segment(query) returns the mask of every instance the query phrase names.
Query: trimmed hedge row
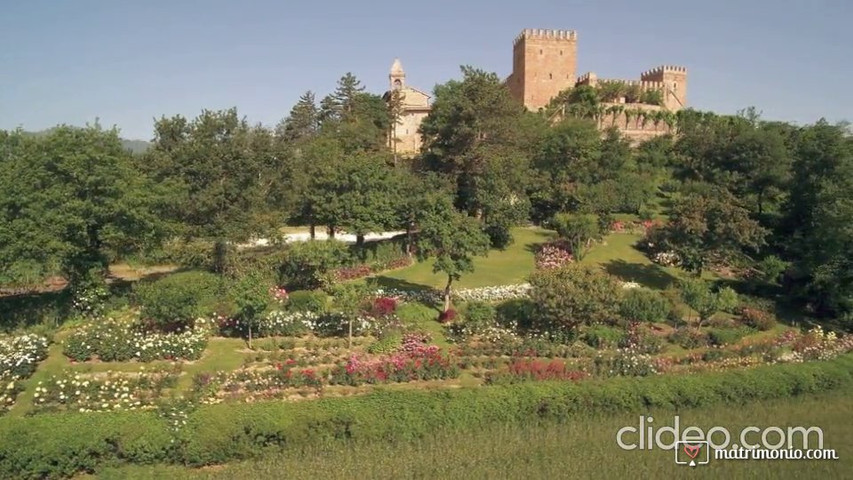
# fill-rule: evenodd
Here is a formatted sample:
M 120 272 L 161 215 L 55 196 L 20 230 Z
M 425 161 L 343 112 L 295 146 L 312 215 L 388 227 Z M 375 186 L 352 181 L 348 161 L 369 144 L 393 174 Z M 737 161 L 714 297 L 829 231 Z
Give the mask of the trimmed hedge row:
M 695 375 L 611 379 L 606 381 L 529 383 L 471 389 L 423 391 L 381 391 L 358 397 L 324 399 L 296 404 L 277 402 L 203 406 L 189 416 L 186 426 L 174 436 L 164 421 L 151 412 L 45 415 L 26 418 L 8 418 L 0 421 L 0 474 L 10 478 L 36 478 L 70 476 L 79 471 L 90 472 L 102 466 L 129 463 L 173 462 L 196 466 L 221 463 L 257 456 L 267 449 L 296 448 L 310 444 L 351 440 L 406 440 L 422 436 L 438 429 L 470 430 L 489 423 L 511 423 L 563 419 L 573 416 L 663 408 L 697 407 L 718 403 L 740 403 L 828 391 L 853 385 L 853 355 L 846 355 L 831 361 L 768 366 L 747 370 Z

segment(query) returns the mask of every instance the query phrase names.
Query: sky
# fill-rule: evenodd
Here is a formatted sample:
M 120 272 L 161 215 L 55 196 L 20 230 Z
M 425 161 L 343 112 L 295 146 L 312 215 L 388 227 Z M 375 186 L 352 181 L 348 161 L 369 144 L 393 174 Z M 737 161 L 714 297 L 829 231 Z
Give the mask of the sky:
M 313 90 L 319 98 L 333 90 L 338 77 L 353 72 L 372 93 L 387 90 L 389 69 L 395 57 L 401 58 L 408 84 L 429 92 L 437 84 L 460 77 L 459 65 L 471 65 L 506 76 L 511 72 L 512 40 L 525 28 L 566 29 L 578 32 L 578 74 L 593 71 L 603 78 L 638 79 L 641 72 L 661 64 L 687 66 L 689 106 L 729 114 L 753 105 L 767 119 L 807 124 L 824 117 L 830 121 L 853 120 L 853 37 L 847 32 L 853 22 L 853 0 L 717 0 L 709 1 L 525 0 L 341 1 L 169 0 L 123 1 L 101 0 L 0 0 L 0 129 L 40 130 L 59 124 L 83 125 L 97 120 L 106 127 L 117 126 L 125 138 L 151 140 L 155 118 L 180 114 L 192 119 L 204 109 L 236 108 L 249 122 L 273 126 L 287 114 L 302 92 Z

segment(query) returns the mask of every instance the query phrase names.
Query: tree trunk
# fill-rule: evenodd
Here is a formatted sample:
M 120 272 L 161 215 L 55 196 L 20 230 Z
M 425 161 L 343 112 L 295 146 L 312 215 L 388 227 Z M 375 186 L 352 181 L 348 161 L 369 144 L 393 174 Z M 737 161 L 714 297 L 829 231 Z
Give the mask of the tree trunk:
M 444 290 L 444 312 L 449 311 L 451 304 L 451 291 L 452 277 L 448 276 L 448 281 Z
M 309 226 L 310 238 L 311 240 L 315 240 L 316 238 L 316 227 L 312 220 Z
M 221 274 L 225 272 L 226 261 L 227 251 L 227 245 L 224 239 L 217 239 L 214 244 L 213 261 L 213 268 L 214 272 Z
M 406 239 L 407 237 L 406 246 L 406 250 L 407 256 L 411 257 L 413 253 L 413 227 L 411 221 L 406 226 Z
M 329 240 L 330 239 L 334 239 L 335 237 L 335 227 L 333 226 L 328 226 L 327 231 Z
M 249 322 L 248 327 L 248 346 L 251 351 L 252 348 L 252 329 L 251 322 Z
M 362 234 L 357 234 L 356 237 L 356 246 L 359 248 L 363 247 L 365 240 L 365 236 Z

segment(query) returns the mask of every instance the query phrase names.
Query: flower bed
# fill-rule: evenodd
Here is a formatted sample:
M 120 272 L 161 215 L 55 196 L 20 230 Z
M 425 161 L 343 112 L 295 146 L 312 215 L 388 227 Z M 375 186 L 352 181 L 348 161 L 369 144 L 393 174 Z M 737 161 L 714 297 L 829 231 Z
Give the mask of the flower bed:
M 329 384 L 352 385 L 372 384 L 455 378 L 460 374 L 457 364 L 449 357 L 441 353 L 439 347 L 434 345 L 413 345 L 409 350 L 401 351 L 393 354 L 373 357 L 367 357 L 352 355 L 345 365 L 339 365 L 330 371 Z
M 485 377 L 488 384 L 514 383 L 525 381 L 561 380 L 576 381 L 589 377 L 588 373 L 574 368 L 565 362 L 557 359 L 546 360 L 540 359 L 519 359 L 512 361 L 505 370 L 491 372 Z
M 80 374 L 69 370 L 43 383 L 39 382 L 35 389 L 33 404 L 36 412 L 67 411 L 96 412 L 143 409 L 150 408 L 156 405 L 164 389 L 173 387 L 180 371 L 163 369 L 147 372 L 143 370 L 137 373 Z
M 49 341 L 45 338 L 37 335 L 28 334 L 14 337 L 0 338 L 0 415 L 4 414 L 14 403 L 19 393 L 24 390 L 23 380 L 31 376 L 39 363 L 47 357 Z
M 196 329 L 174 334 L 167 334 L 147 332 L 133 319 L 115 319 L 109 318 L 90 322 L 77 329 L 65 340 L 63 353 L 74 361 L 87 361 L 96 357 L 103 361 L 120 361 L 137 360 L 145 362 L 161 359 L 173 360 L 178 359 L 195 360 L 200 358 L 207 345 L 208 335 L 204 329 Z
M 307 311 L 290 312 L 282 310 L 273 310 L 258 322 L 253 335 L 258 337 L 281 336 L 292 336 L 296 337 L 311 334 L 322 336 L 330 336 L 341 335 L 348 332 L 348 320 L 341 315 L 331 314 L 323 314 Z M 367 316 L 360 316 L 353 321 L 353 335 L 361 335 L 372 330 L 378 326 L 377 322 L 374 318 Z M 234 321 L 234 326 L 237 331 L 242 331 L 246 330 L 239 321 Z

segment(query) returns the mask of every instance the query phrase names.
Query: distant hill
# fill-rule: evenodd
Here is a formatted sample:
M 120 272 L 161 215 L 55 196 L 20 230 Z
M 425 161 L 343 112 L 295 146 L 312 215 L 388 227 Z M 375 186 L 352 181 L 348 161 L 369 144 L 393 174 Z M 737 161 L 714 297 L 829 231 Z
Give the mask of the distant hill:
M 124 148 L 134 153 L 141 153 L 147 150 L 151 146 L 150 142 L 142 140 L 135 140 L 120 138 L 121 141 Z M 38 137 L 47 135 L 56 128 L 48 128 L 50 129 L 32 132 L 24 132 L 25 134 Z

